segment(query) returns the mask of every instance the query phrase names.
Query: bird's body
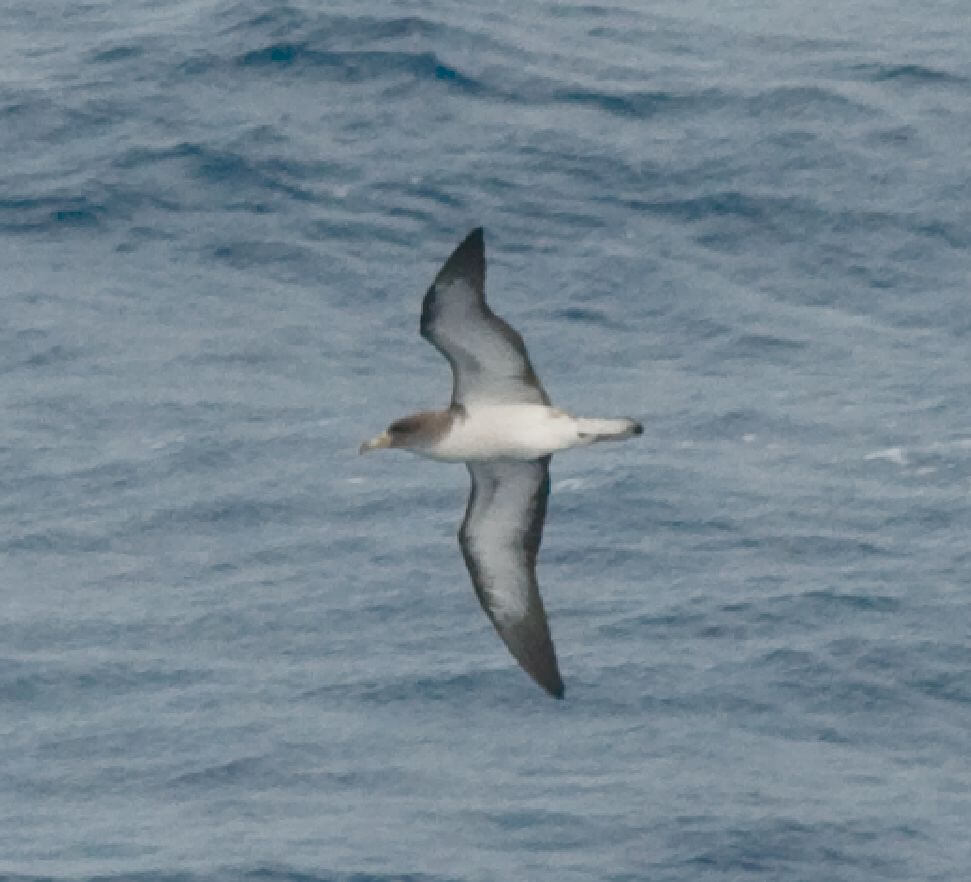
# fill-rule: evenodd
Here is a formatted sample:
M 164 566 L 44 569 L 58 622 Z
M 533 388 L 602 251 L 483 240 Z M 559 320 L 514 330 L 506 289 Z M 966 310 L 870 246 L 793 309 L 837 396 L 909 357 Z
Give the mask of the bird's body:
M 430 459 L 448 462 L 476 462 L 500 460 L 534 460 L 574 447 L 586 446 L 608 434 L 634 434 L 630 420 L 599 420 L 579 419 L 555 407 L 539 404 L 482 404 L 475 406 L 454 408 L 449 411 L 450 431 L 427 446 L 412 448 L 413 452 Z
M 484 295 L 485 264 L 482 228 L 472 231 L 444 264 L 424 298 L 419 332 L 447 358 L 454 374 L 452 402 L 446 410 L 421 412 L 395 421 L 386 431 L 361 445 L 361 452 L 397 446 L 433 460 L 467 463 L 472 488 L 459 535 L 460 546 L 480 603 L 513 656 L 533 679 L 554 697 L 563 697 L 563 685 L 535 574 L 549 492 L 549 464 L 552 453 L 601 441 L 622 440 L 642 433 L 641 424 L 632 419 L 580 419 L 552 406 L 532 366 L 520 335 L 490 309 Z

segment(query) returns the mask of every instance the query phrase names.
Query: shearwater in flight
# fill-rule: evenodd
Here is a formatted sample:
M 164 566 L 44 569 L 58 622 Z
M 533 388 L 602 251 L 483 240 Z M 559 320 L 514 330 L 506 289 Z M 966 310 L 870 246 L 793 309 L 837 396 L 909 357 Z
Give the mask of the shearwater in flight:
M 360 453 L 383 448 L 402 448 L 431 459 L 466 463 L 471 479 L 471 492 L 458 538 L 479 602 L 513 656 L 526 672 L 553 697 L 563 698 L 564 689 L 535 573 L 550 488 L 549 463 L 554 452 L 604 441 L 622 440 L 642 433 L 642 425 L 634 419 L 578 419 L 552 405 L 535 373 L 520 335 L 490 309 L 485 300 L 485 260 L 482 228 L 474 229 L 448 258 L 424 297 L 419 332 L 449 361 L 453 376 L 452 402 L 446 410 L 421 412 L 394 421 L 384 432 L 361 445 Z

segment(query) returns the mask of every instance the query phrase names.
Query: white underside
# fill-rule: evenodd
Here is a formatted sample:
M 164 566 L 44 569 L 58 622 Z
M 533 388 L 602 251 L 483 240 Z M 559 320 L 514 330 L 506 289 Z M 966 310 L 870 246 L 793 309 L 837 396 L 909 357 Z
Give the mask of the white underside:
M 605 435 L 627 436 L 632 422 L 626 419 L 586 419 L 574 417 L 554 407 L 532 404 L 469 406 L 464 415 L 456 418 L 449 433 L 437 444 L 414 452 L 433 459 L 452 462 L 508 460 L 532 460 L 573 447 L 586 446 Z

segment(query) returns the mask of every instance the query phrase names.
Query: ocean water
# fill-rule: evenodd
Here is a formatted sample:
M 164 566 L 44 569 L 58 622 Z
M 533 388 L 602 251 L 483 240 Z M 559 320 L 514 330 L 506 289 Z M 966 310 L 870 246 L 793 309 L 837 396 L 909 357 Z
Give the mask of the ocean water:
M 966 880 L 971 860 L 971 28 L 966 3 L 526 2 L 65 2 L 36 0 L 0 12 L 0 880 L 195 882 L 586 880 Z M 550 701 L 512 662 L 477 605 L 454 538 L 467 493 L 466 470 L 391 453 L 358 458 L 357 445 L 399 415 L 448 400 L 448 366 L 416 333 L 420 298 L 441 262 L 470 227 L 486 227 L 491 303 L 524 334 L 538 373 L 558 405 L 585 415 L 636 415 L 646 424 L 640 440 L 557 456 L 539 575 L 567 687 L 565 702 Z

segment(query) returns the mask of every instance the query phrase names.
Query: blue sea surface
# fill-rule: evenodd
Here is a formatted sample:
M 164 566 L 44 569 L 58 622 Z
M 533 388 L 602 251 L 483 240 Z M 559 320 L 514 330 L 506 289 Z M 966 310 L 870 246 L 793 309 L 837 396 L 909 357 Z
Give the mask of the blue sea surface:
M 36 0 L 0 10 L 0 878 L 4 882 L 384 882 L 816 880 L 968 880 L 971 856 L 971 23 L 967 3 L 556 2 L 151 0 L 124 3 Z M 566 701 L 551 701 L 517 667 L 480 611 L 454 537 L 469 488 L 466 470 L 390 452 L 359 458 L 356 446 L 398 416 L 448 402 L 449 367 L 416 333 L 421 297 L 442 261 L 472 226 L 486 227 L 489 301 L 525 336 L 536 369 L 557 404 L 577 414 L 642 418 L 643 438 L 557 456 L 539 576 L 566 684 Z

